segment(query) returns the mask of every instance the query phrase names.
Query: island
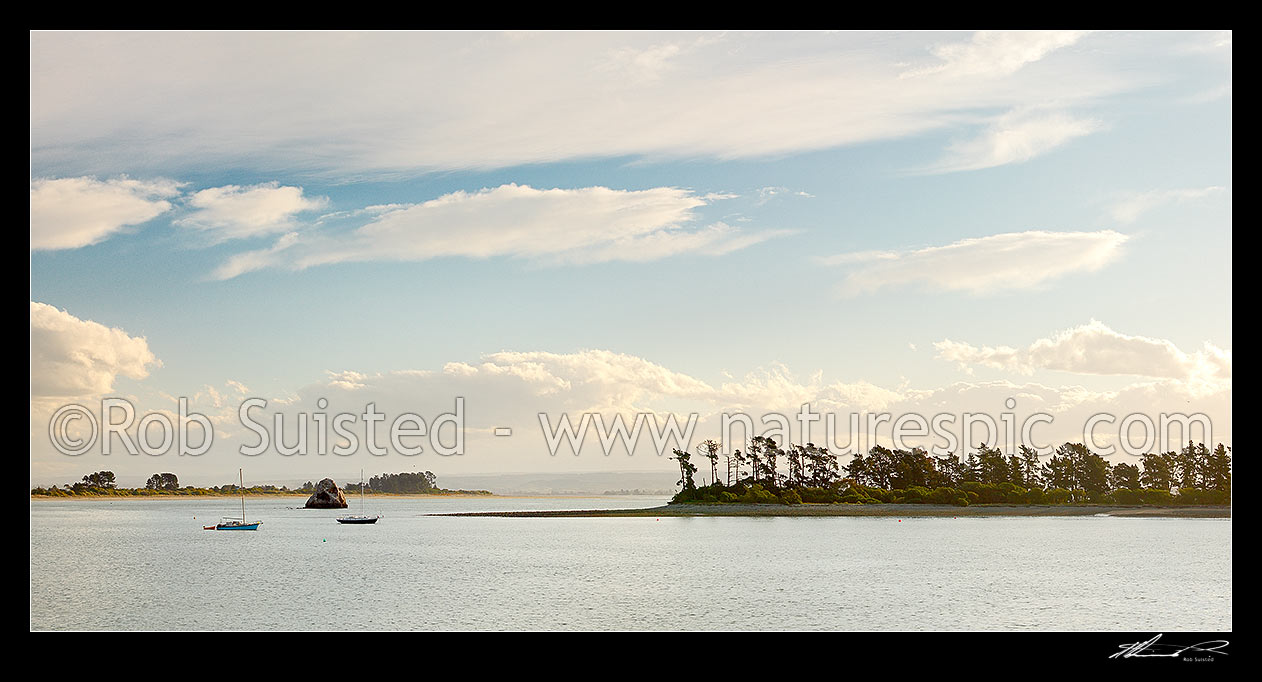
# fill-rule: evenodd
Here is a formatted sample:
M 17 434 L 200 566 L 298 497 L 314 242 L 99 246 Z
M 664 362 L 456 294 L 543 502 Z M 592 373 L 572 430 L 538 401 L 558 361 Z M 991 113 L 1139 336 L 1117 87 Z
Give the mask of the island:
M 1190 442 L 1179 451 L 1145 454 L 1138 464 L 1113 464 L 1080 443 L 1064 443 L 1043 463 L 1037 450 L 1023 446 L 1009 456 L 984 444 L 963 459 L 951 455 L 932 457 L 922 448 L 892 450 L 878 445 L 841 466 L 836 455 L 814 444 L 779 446 L 772 438 L 754 437 L 747 448 L 724 455 L 718 441 L 705 440 L 697 450 L 709 465 L 710 483 L 698 486 L 692 454 L 675 448 L 672 458 L 680 468 L 679 490 L 666 506 L 638 509 L 498 512 L 441 514 L 516 517 L 820 516 L 1053 516 L 1206 517 L 1231 518 L 1231 449 L 1221 444 L 1214 449 Z

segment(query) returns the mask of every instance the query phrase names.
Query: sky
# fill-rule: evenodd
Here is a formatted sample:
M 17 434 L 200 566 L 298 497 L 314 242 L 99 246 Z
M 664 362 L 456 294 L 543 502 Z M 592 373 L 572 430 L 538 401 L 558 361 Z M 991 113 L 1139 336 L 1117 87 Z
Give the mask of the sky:
M 803 404 L 837 419 L 832 445 L 890 443 L 890 424 L 849 428 L 851 415 L 1011 414 L 1020 424 L 1036 412 L 1054 417 L 1030 433 L 1037 448 L 1091 437 L 1098 448 L 1145 441 L 1143 421 L 1169 414 L 1204 414 L 1213 434 L 1193 438 L 1231 444 L 1231 32 L 993 32 L 556 32 L 32 32 L 30 36 L 31 481 L 46 486 L 107 468 L 129 485 L 166 470 L 193 484 L 224 484 L 242 467 L 258 482 L 415 470 L 452 474 L 673 469 L 668 445 L 550 450 L 543 425 L 583 416 L 698 416 L 691 443 L 722 436 L 721 414 L 796 415 Z M 417 435 L 423 451 L 316 453 L 315 414 L 362 413 L 370 403 L 387 417 L 374 436 L 404 413 L 459 416 L 465 427 L 458 455 Z M 65 421 L 65 405 L 80 406 L 104 425 L 103 399 L 132 404 L 131 437 L 147 414 L 179 424 L 179 401 L 209 422 L 214 440 L 202 455 L 162 449 L 162 424 L 145 426 L 154 453 L 128 454 L 119 433 L 73 456 L 55 449 L 53 431 L 89 436 L 89 418 Z M 259 440 L 238 413 L 250 397 L 266 401 L 250 419 L 297 434 L 304 413 L 311 442 L 300 454 L 240 452 Z M 960 454 L 986 441 L 1010 451 L 1023 440 L 958 432 Z M 806 439 L 794 424 L 788 438 L 824 442 L 823 420 Z M 1096 413 L 1114 417 L 1084 435 L 1084 424 Z

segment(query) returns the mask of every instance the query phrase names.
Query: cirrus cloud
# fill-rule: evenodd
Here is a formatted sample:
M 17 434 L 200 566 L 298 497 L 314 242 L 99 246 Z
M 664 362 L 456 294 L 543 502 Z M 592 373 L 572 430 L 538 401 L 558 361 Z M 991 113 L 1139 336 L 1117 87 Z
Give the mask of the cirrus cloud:
M 972 76 L 1005 76 L 1015 72 L 1027 64 L 1038 61 L 1054 51 L 1074 44 L 1088 33 L 1083 31 L 1033 31 L 1023 32 L 979 31 L 967 41 L 941 44 L 930 49 L 942 62 L 904 72 L 903 77 L 914 77 L 935 74 L 942 74 L 955 77 Z
M 1034 231 L 1007 233 L 961 240 L 947 245 L 900 251 L 878 251 L 843 254 L 822 259 L 824 264 L 853 266 L 841 285 L 841 293 L 847 297 L 891 287 L 918 285 L 931 290 L 985 294 L 1000 291 L 1032 288 L 1074 272 L 1095 271 L 1117 258 L 1129 236 L 1109 230 L 1095 232 L 1064 232 Z
M 1098 120 L 1073 116 L 1068 113 L 1014 110 L 997 118 L 978 136 L 952 144 L 942 160 L 925 170 L 930 173 L 942 173 L 978 170 L 1010 164 L 1027 162 L 1075 139 L 1100 130 L 1104 125 Z
M 686 189 L 663 187 L 640 190 L 617 190 L 604 187 L 538 189 L 525 185 L 510 184 L 473 192 L 457 191 L 420 204 L 382 206 L 371 221 L 350 232 L 288 233 L 269 248 L 236 254 L 215 271 L 216 278 L 227 279 L 255 270 L 277 266 L 301 271 L 312 266 L 344 262 L 383 261 L 420 261 L 444 257 L 490 258 L 515 257 L 550 263 L 593 263 L 613 261 L 647 261 L 687 252 L 726 253 L 784 233 L 776 232 L 747 233 L 721 222 L 694 228 L 695 210 L 721 197 L 698 195 Z
M 1158 77 L 1148 68 L 1151 51 L 1132 49 L 1166 39 L 1140 36 L 1105 60 L 1097 58 L 1098 44 L 1068 49 L 1093 39 L 1073 32 L 949 33 L 584 33 L 509 34 L 298 32 L 231 34 L 203 33 L 34 33 L 31 39 L 31 145 L 37 166 L 100 163 L 113 167 L 158 166 L 192 158 L 262 167 L 300 167 L 337 173 L 486 168 L 593 158 L 758 158 L 975 127 L 1003 112 L 1050 105 L 1070 108 L 1147 85 Z M 1023 142 L 980 142 L 981 163 L 1017 161 L 1056 145 L 1080 129 L 1044 119 L 1016 130 Z
M 1114 205 L 1110 211 L 1111 216 L 1118 222 L 1123 224 L 1132 223 L 1144 214 L 1159 207 L 1174 203 L 1180 203 L 1205 198 L 1226 191 L 1226 188 L 1219 186 L 1211 186 L 1202 188 L 1192 188 L 1165 190 L 1157 190 L 1132 194 L 1127 196 Z

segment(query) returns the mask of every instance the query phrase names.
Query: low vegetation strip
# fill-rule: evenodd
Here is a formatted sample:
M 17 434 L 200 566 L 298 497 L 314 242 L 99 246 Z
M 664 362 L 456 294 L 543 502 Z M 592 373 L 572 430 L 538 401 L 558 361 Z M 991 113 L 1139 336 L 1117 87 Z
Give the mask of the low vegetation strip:
M 1166 518 L 1231 518 L 1231 506 L 1222 505 L 1178 506 L 1056 505 L 975 505 L 964 507 L 945 505 L 895 504 L 868 505 L 856 504 L 808 504 L 789 506 L 778 504 L 675 504 L 666 506 L 640 509 L 508 511 L 433 514 L 429 516 L 465 516 L 531 518 L 667 517 L 734 517 L 749 516 L 772 517 L 942 517 L 952 518 L 996 516 L 1094 516 Z

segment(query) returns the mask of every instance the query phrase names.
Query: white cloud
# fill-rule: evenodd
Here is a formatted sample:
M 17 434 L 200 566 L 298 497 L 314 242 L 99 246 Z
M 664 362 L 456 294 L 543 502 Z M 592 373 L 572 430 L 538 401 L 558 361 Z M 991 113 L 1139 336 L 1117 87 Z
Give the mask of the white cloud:
M 789 196 L 804 198 L 814 198 L 814 195 L 804 191 L 796 190 L 781 186 L 768 186 L 763 187 L 758 190 L 759 199 L 755 205 L 760 206 L 764 205 L 772 200 L 780 197 Z
M 822 260 L 825 264 L 850 266 L 841 289 L 843 295 L 851 296 L 894 286 L 919 285 L 931 290 L 960 291 L 976 294 L 1032 288 L 1071 273 L 1096 271 L 1116 258 L 1128 236 L 1107 230 L 1096 232 L 1064 232 L 1032 231 L 1002 234 L 961 240 L 948 245 L 901 251 L 861 252 L 830 257 Z
M 1128 375 L 1177 380 L 1186 383 L 1190 390 L 1198 392 L 1223 390 L 1230 387 L 1232 370 L 1231 353 L 1206 342 L 1202 350 L 1187 353 L 1168 340 L 1122 334 L 1093 319 L 1087 324 L 1059 332 L 1048 338 L 1037 339 L 1026 348 L 976 346 L 947 339 L 934 344 L 938 358 L 956 363 L 969 371 L 974 364 L 1028 375 L 1037 370 L 1051 370 L 1090 375 Z
M 511 184 L 475 192 L 455 192 L 424 203 L 387 208 L 366 224 L 351 232 L 288 234 L 270 248 L 236 255 L 218 269 L 215 276 L 225 279 L 265 267 L 307 268 L 316 265 L 353 261 L 419 261 L 443 257 L 488 258 L 506 256 L 553 263 L 585 263 L 652 260 L 687 252 L 724 254 L 781 233 L 744 233 L 722 222 L 693 228 L 694 211 L 715 197 L 703 197 L 683 189 L 663 187 L 643 190 L 616 190 L 604 187 L 573 189 L 541 189 Z
M 577 458 L 563 446 L 559 458 L 548 454 L 538 418 L 543 412 L 554 426 L 566 415 L 576 428 L 585 414 L 600 414 L 607 426 L 619 414 L 629 428 L 638 414 L 650 415 L 663 427 L 671 414 L 681 427 L 697 414 L 693 445 L 705 438 L 721 437 L 721 414 L 745 414 L 754 420 L 755 435 L 770 427 L 764 416 L 775 414 L 787 418 L 795 442 L 811 441 L 840 451 L 848 446 L 891 445 L 892 421 L 902 415 L 953 416 L 944 429 L 961 436 L 964 413 L 988 415 L 1002 429 L 1001 414 L 1011 413 L 1019 425 L 1033 412 L 1053 414 L 1054 422 L 1039 424 L 1033 434 L 1036 446 L 1084 441 L 1082 429 L 1090 416 L 1104 411 L 1120 419 L 1128 414 L 1207 413 L 1213 424 L 1212 442 L 1231 442 L 1230 385 L 1220 384 L 1207 392 L 1172 378 L 1125 384 L 1106 390 L 1005 381 L 964 381 L 931 388 L 885 387 L 862 381 L 826 380 L 820 371 L 802 377 L 779 363 L 716 383 L 640 357 L 603 350 L 585 350 L 569 353 L 534 351 L 492 353 L 471 361 L 451 361 L 436 369 L 375 372 L 337 371 L 316 382 L 284 392 L 282 399 L 268 398 L 268 407 L 251 412 L 253 421 L 273 426 L 276 413 L 283 416 L 286 444 L 294 444 L 297 412 L 361 415 L 369 403 L 386 418 L 375 431 L 375 443 L 390 448 L 389 423 L 403 412 L 421 415 L 427 422 L 455 408 L 453 395 L 464 397 L 466 447 L 464 456 L 436 457 L 430 452 L 414 458 L 393 453 L 368 459 L 388 471 L 415 466 L 444 474 L 518 471 L 669 470 L 669 448 L 658 458 L 646 426 L 632 458 L 620 443 L 605 457 L 593 429 Z M 235 457 L 239 446 L 256 443 L 256 436 L 240 424 L 236 411 L 244 397 L 259 397 L 233 381 L 205 387 L 190 397 L 190 411 L 207 416 L 215 426 L 215 445 L 209 455 L 181 461 L 181 479 L 219 481 L 225 457 Z M 357 474 L 360 462 L 314 455 L 318 431 L 309 420 L 308 456 L 286 457 L 271 451 L 252 460 L 251 469 L 258 480 L 288 480 Z M 35 477 L 66 476 L 58 464 L 66 459 L 48 446 L 46 415 L 37 415 L 32 399 L 31 466 Z M 157 411 L 171 415 L 179 398 L 164 394 L 152 400 L 132 399 L 139 413 Z M 813 423 L 809 437 L 803 437 L 796 416 L 804 402 L 817 414 L 832 416 L 833 432 L 826 432 L 827 417 Z M 1102 444 L 1116 437 L 1117 424 L 1100 426 L 1093 437 Z M 995 443 L 996 436 L 983 428 L 974 430 L 968 444 Z M 728 447 L 741 447 L 746 434 L 737 426 Z M 939 439 L 911 438 L 907 445 L 944 445 Z M 889 413 L 880 427 L 869 423 L 866 414 Z M 149 475 L 120 462 L 119 475 Z M 511 427 L 513 438 L 494 437 L 495 427 Z M 328 433 L 328 448 L 341 442 L 336 434 Z M 357 434 L 364 434 L 362 419 L 350 427 Z M 361 436 L 357 456 L 367 455 Z M 1013 410 L 1006 403 L 1009 397 L 1017 401 Z M 852 431 L 851 414 L 859 419 Z
M 216 240 L 236 239 L 287 232 L 295 227 L 294 218 L 296 214 L 321 208 L 327 205 L 327 198 L 305 198 L 302 187 L 282 186 L 273 182 L 244 187 L 233 185 L 206 189 L 194 193 L 188 200 L 189 205 L 195 209 L 192 213 L 176 221 L 176 224 L 208 233 Z
M 1016 32 L 978 31 L 969 41 L 942 44 L 932 48 L 931 52 L 940 59 L 941 63 L 912 70 L 904 73 L 904 77 L 916 77 L 934 74 L 941 74 L 953 77 L 974 76 L 1005 76 L 1014 73 L 1027 64 L 1041 60 L 1055 50 L 1072 45 L 1088 33 L 1081 31 L 1024 31 Z
M 32 301 L 30 305 L 30 385 L 32 399 L 49 398 L 71 398 L 101 395 L 111 392 L 116 378 L 122 376 L 134 379 L 142 379 L 148 376 L 148 366 L 161 364 L 150 350 L 145 337 L 134 337 L 120 329 L 107 327 L 92 321 L 82 320 L 52 306 Z
M 1109 46 L 1108 36 L 1083 38 L 1083 50 L 1061 49 L 1077 40 L 1076 34 L 838 33 L 684 34 L 577 32 L 535 34 L 291 32 L 215 33 L 34 32 L 31 37 L 30 136 L 34 166 L 100 163 L 108 167 L 162 166 L 185 159 L 331 171 L 339 173 L 499 167 L 593 157 L 720 158 L 762 157 L 976 126 L 1005 111 L 1055 104 L 1066 109 L 1151 83 L 1147 48 L 1161 38 L 1140 35 L 1106 61 L 1084 44 L 1094 38 Z M 1021 130 L 1026 149 L 1052 146 L 1082 131 L 1083 122 L 1046 120 Z M 931 51 L 940 62 L 913 78 L 900 77 Z
M 1218 186 L 1208 186 L 1210 187 L 1151 191 L 1134 194 L 1128 196 L 1114 205 L 1110 212 L 1112 216 L 1117 222 L 1125 224 L 1133 223 L 1142 215 L 1152 210 L 1171 203 L 1178 203 L 1200 199 L 1226 191 L 1226 188 Z
M 97 243 L 128 226 L 144 223 L 170 210 L 173 205 L 166 199 L 179 194 L 179 183 L 168 180 L 141 181 L 123 177 L 103 181 L 92 177 L 31 180 L 30 199 L 30 250 L 73 249 Z
M 1066 113 L 1014 110 L 996 119 L 980 136 L 952 144 L 944 158 L 926 171 L 938 173 L 976 170 L 1014 163 L 1023 163 L 1048 152 L 1074 139 L 1101 130 L 1101 122 L 1093 119 L 1077 118 Z
M 609 61 L 608 68 L 636 80 L 656 80 L 671 67 L 670 60 L 680 54 L 682 47 L 677 44 L 661 44 L 642 49 L 630 48 L 622 48 L 613 51 Z
M 460 461 L 446 460 L 444 465 L 478 471 L 569 468 L 570 464 L 549 458 L 540 438 L 538 414 L 545 413 L 554 425 L 565 414 L 576 427 L 584 414 L 601 414 L 608 425 L 619 413 L 629 427 L 637 413 L 657 415 L 661 424 L 671 414 L 683 425 L 691 414 L 698 415 L 695 441 L 720 435 L 721 414 L 751 416 L 759 433 L 768 426 L 761 418 L 775 413 L 789 418 L 794 439 L 802 437 L 795 416 L 804 403 L 816 414 L 833 415 L 838 448 L 849 438 L 851 414 L 922 415 L 926 420 L 936 414 L 954 415 L 957 421 L 946 428 L 959 434 L 964 413 L 988 414 L 998 424 L 1000 413 L 1012 411 L 1019 421 L 1034 412 L 1053 413 L 1056 422 L 1039 428 L 1035 435 L 1043 445 L 1082 440 L 1082 428 L 1088 417 L 1103 410 L 1120 417 L 1135 411 L 1151 415 L 1174 411 L 1203 411 L 1213 419 L 1217 439 L 1230 438 L 1230 421 L 1224 409 L 1231 387 L 1222 385 L 1209 392 L 1192 390 L 1185 382 L 1170 380 L 1124 385 L 1109 391 L 1091 390 L 1075 385 L 1053 386 L 1005 381 L 957 382 L 935 388 L 883 387 L 864 381 L 828 381 L 818 372 L 802 378 L 783 365 L 757 369 L 717 385 L 640 357 L 603 350 L 583 350 L 572 353 L 504 352 L 490 354 L 473 363 L 449 362 L 439 370 L 404 370 L 374 373 L 334 372 L 324 381 L 301 388 L 273 409 L 291 416 L 325 397 L 329 413 L 360 413 L 369 401 L 385 415 L 406 411 L 430 416 L 453 410 L 453 395 L 465 397 L 470 454 Z M 892 419 L 872 429 L 865 418 L 858 427 L 867 447 L 878 442 L 889 445 Z M 593 431 L 581 458 L 566 460 L 579 467 L 607 466 Z M 650 453 L 651 438 L 641 439 L 638 459 L 622 461 L 635 466 L 661 466 Z M 501 441 L 489 435 L 495 426 L 507 426 L 530 440 Z M 825 421 L 812 425 L 813 442 L 823 444 Z M 994 442 L 995 433 L 975 436 L 973 443 Z M 1013 411 L 1005 405 L 1008 397 L 1018 401 Z M 262 413 L 254 419 L 270 423 L 271 417 Z M 378 443 L 389 442 L 383 426 Z M 738 426 L 732 435 L 745 437 Z

